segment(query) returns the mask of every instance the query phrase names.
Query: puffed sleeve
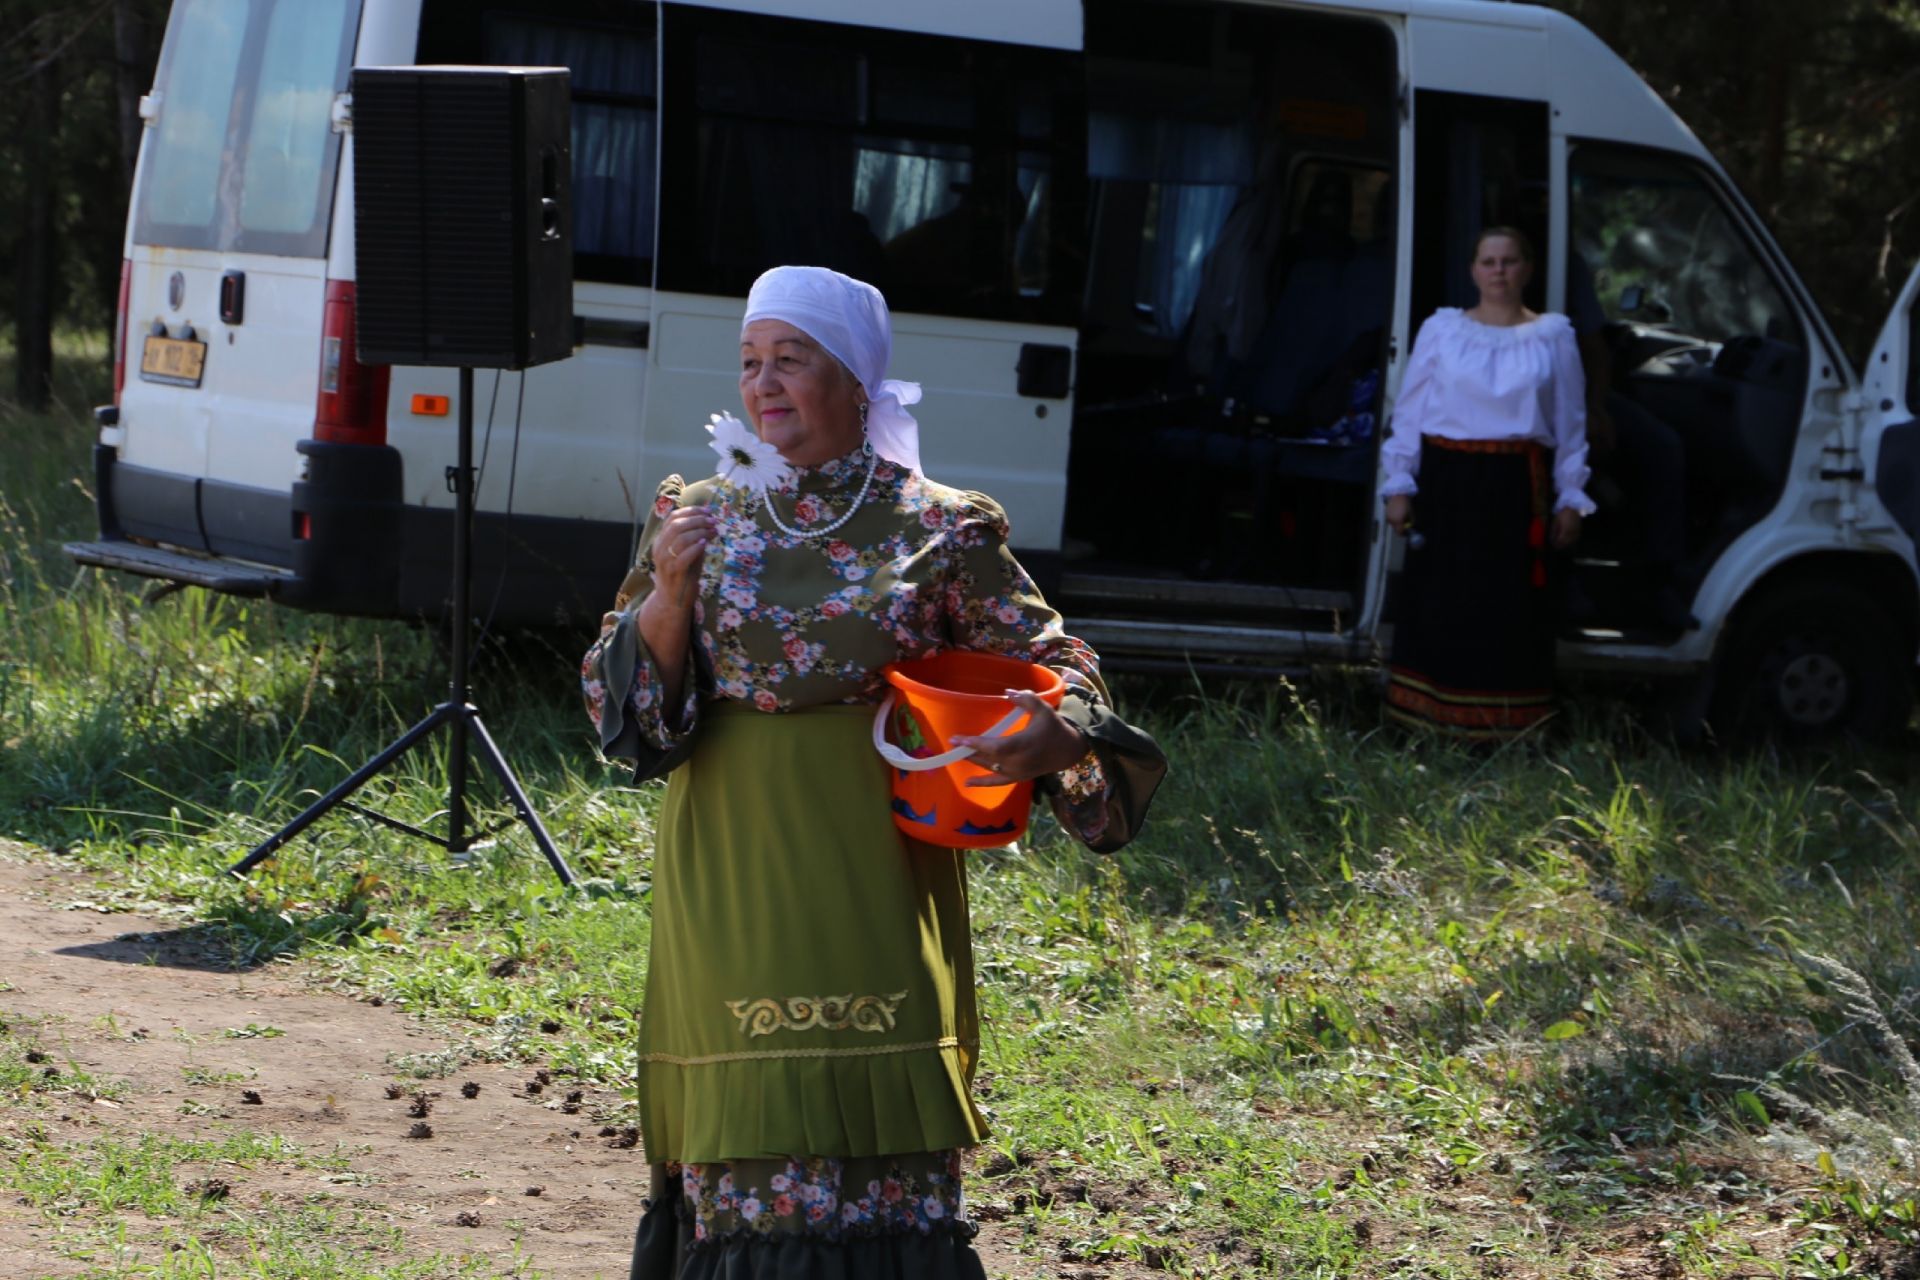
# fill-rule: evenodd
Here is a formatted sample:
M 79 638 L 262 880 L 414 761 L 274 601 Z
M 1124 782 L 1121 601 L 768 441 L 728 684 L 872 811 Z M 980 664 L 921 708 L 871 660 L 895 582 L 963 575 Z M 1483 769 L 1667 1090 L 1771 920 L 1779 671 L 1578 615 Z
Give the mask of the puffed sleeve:
M 950 644 L 957 647 L 1018 657 L 1058 670 L 1068 685 L 1059 712 L 1086 735 L 1090 749 L 1080 762 L 1039 782 L 1061 824 L 1095 851 L 1119 850 L 1138 833 L 1168 764 L 1152 737 L 1114 714 L 1094 650 L 1065 631 L 1061 615 L 1049 606 L 1008 545 L 1008 522 L 1002 508 L 984 495 L 968 493 L 943 541 L 945 553 L 941 567 L 942 610 Z
M 688 673 L 677 714 L 668 717 L 659 670 L 638 628 L 638 607 L 652 588 L 652 548 L 663 520 L 682 503 L 688 486 L 675 474 L 661 484 L 641 536 L 636 561 L 617 593 L 613 610 L 604 616 L 600 635 L 584 656 L 581 668 L 582 688 L 588 714 L 595 726 L 602 755 L 634 761 L 636 781 L 665 775 L 690 752 L 697 721 L 701 690 L 711 686 L 711 679 L 697 634 L 690 639 Z
M 1379 454 L 1383 478 L 1380 495 L 1416 494 L 1423 425 L 1438 390 L 1438 373 L 1445 318 L 1438 315 L 1429 318 L 1416 338 L 1393 410 L 1388 434 Z
M 1572 508 L 1584 516 L 1593 514 L 1597 506 L 1583 490 L 1589 477 L 1585 377 L 1576 338 L 1570 322 L 1554 326 L 1552 337 L 1553 386 L 1552 391 L 1552 431 L 1555 443 L 1554 475 L 1556 495 L 1555 510 Z

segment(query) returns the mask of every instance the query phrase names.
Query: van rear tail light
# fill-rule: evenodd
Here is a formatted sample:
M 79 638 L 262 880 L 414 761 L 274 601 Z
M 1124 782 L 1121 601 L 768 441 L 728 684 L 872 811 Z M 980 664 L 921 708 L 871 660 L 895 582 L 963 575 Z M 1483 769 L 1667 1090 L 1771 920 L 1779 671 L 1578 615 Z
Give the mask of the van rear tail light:
M 130 259 L 123 259 L 118 292 L 115 328 L 113 399 L 116 406 L 121 403 L 125 380 L 130 293 L 131 267 Z
M 314 439 L 327 442 L 378 445 L 386 443 L 390 367 L 362 365 L 357 358 L 355 340 L 355 282 L 329 279 L 325 296 L 320 373 Z

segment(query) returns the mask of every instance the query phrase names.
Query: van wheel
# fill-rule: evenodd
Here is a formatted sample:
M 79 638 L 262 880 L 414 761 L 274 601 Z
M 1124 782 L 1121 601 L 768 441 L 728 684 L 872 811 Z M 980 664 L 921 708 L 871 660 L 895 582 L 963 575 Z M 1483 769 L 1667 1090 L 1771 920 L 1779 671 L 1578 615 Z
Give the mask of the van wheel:
M 1913 708 L 1914 645 L 1906 630 L 1865 593 L 1843 586 L 1805 584 L 1776 590 L 1743 611 L 1721 661 L 1710 719 L 1723 742 L 1767 737 L 1782 742 L 1816 742 L 1845 737 L 1869 740 L 1885 738 L 1906 727 Z

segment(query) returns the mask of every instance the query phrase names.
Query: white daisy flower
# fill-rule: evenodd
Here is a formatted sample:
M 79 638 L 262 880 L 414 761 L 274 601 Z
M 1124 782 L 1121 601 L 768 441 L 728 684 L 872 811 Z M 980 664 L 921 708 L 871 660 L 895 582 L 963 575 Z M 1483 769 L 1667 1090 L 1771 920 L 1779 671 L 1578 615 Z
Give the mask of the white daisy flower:
M 764 500 L 767 489 L 785 483 L 791 472 L 775 447 L 761 440 L 741 421 L 729 413 L 712 414 L 707 430 L 713 437 L 711 446 L 720 459 L 719 476 L 728 485 L 745 490 Z

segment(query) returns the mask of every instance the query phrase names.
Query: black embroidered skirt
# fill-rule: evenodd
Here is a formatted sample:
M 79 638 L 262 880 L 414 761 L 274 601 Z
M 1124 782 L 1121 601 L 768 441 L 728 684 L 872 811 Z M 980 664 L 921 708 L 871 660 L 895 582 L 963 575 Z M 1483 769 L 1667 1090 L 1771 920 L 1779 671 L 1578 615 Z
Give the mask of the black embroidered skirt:
M 1423 545 L 1407 550 L 1396 599 L 1387 698 L 1389 715 L 1402 722 L 1430 727 L 1470 740 L 1498 741 L 1524 732 L 1551 714 L 1554 655 L 1554 607 L 1548 584 L 1547 539 L 1551 489 L 1548 450 L 1529 440 L 1464 441 L 1424 436 L 1414 523 Z

